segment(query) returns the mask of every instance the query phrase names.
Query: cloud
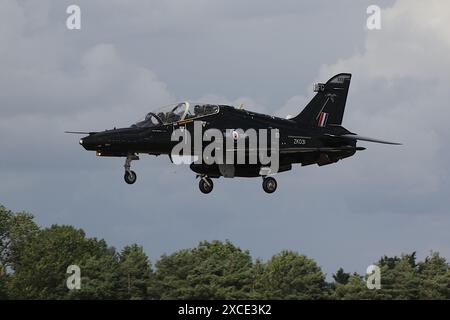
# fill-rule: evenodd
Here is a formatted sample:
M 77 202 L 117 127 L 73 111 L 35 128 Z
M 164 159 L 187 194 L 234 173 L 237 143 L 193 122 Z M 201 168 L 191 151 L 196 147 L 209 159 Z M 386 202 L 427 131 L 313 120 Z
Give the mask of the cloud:
M 449 173 L 445 159 L 450 153 L 445 146 L 449 131 L 446 120 L 450 115 L 448 106 L 450 78 L 446 70 L 450 64 L 450 42 L 443 39 L 448 32 L 450 25 L 449 4 L 441 1 L 419 2 L 397 1 L 395 5 L 382 11 L 382 31 L 368 31 L 364 51 L 330 65 L 322 66 L 319 78 L 324 79 L 332 74 L 340 72 L 352 72 L 354 76 L 351 87 L 345 120 L 345 125 L 361 134 L 384 137 L 403 142 L 401 152 L 377 151 L 368 162 L 369 166 L 359 169 L 367 171 L 383 170 L 385 174 L 371 178 L 376 181 L 386 179 L 386 185 L 416 194 L 442 192 L 443 183 Z M 380 168 L 380 163 L 388 165 Z

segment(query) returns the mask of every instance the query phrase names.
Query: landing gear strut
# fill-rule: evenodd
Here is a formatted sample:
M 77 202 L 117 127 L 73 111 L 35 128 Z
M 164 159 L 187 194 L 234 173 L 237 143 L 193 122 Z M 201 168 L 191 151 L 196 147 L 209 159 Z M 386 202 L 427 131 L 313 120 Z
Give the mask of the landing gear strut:
M 210 193 L 213 189 L 213 181 L 207 176 L 202 176 L 199 182 L 199 188 L 202 193 L 206 194 Z
M 265 177 L 264 176 L 262 185 L 265 192 L 270 194 L 271 193 L 275 192 L 277 188 L 277 181 L 272 177 Z
M 131 170 L 131 161 L 135 160 L 139 160 L 139 158 L 137 155 L 133 154 L 129 155 L 128 155 L 125 161 L 124 167 L 125 169 L 124 179 L 127 184 L 133 184 L 136 182 L 137 178 L 137 176 L 135 172 Z

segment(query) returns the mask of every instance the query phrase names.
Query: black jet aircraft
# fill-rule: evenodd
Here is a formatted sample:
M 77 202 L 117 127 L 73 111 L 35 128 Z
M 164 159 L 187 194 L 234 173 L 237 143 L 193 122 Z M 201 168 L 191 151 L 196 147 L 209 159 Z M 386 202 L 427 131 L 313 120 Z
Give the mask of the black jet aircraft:
M 171 150 L 178 142 L 171 139 L 172 133 L 177 129 L 187 130 L 193 135 L 194 121 L 200 121 L 204 130 L 211 128 L 219 129 L 226 135 L 227 130 L 237 128 L 244 130 L 251 129 L 278 129 L 279 141 L 279 168 L 277 172 L 291 171 L 293 164 L 309 165 L 316 164 L 320 166 L 331 164 L 366 149 L 357 145 L 357 140 L 389 144 L 395 143 L 361 136 L 351 132 L 341 125 L 343 117 L 352 74 L 344 73 L 334 76 L 325 83 L 314 84 L 315 96 L 297 116 L 286 119 L 254 112 L 226 105 L 208 104 L 199 104 L 184 102 L 169 106 L 147 114 L 145 119 L 125 128 L 116 128 L 99 132 L 67 132 L 71 133 L 88 134 L 79 141 L 86 150 L 95 151 L 98 157 L 125 157 L 125 183 L 132 184 L 136 182 L 136 173 L 131 170 L 131 161 L 139 159 L 139 154 L 166 155 L 172 160 Z M 192 163 L 189 167 L 200 177 L 199 188 L 204 193 L 210 193 L 214 187 L 211 178 L 228 177 L 255 177 L 262 176 L 264 192 L 271 193 L 277 189 L 277 183 L 271 174 L 263 171 L 263 164 L 233 164 L 218 164 Z

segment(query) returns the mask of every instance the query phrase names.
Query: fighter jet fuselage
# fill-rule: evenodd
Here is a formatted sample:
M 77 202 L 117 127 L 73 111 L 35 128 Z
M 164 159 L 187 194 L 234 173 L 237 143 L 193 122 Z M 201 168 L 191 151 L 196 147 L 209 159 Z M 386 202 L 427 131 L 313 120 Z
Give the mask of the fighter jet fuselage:
M 200 178 L 200 190 L 205 193 L 211 192 L 213 184 L 211 178 L 228 177 L 263 177 L 263 189 L 269 193 L 274 192 L 277 186 L 276 180 L 272 177 L 275 173 L 291 170 L 293 164 L 309 165 L 316 164 L 320 166 L 331 164 L 348 157 L 366 148 L 356 146 L 358 140 L 392 144 L 396 143 L 362 137 L 347 130 L 341 125 L 343 117 L 351 78 L 351 74 L 338 74 L 324 84 L 317 84 L 314 88 L 316 95 L 297 117 L 285 119 L 227 105 L 205 104 L 183 102 L 148 113 L 144 119 L 126 128 L 120 128 L 98 132 L 91 132 L 80 140 L 80 144 L 87 150 L 96 152 L 98 156 L 125 157 L 125 181 L 130 184 L 136 182 L 136 175 L 130 168 L 131 161 L 139 159 L 138 154 L 168 155 L 173 162 L 175 156 L 192 156 L 190 167 Z M 277 163 L 274 171 L 273 166 L 275 158 Z M 263 160 L 271 159 L 271 165 Z M 215 157 L 215 163 L 210 157 Z M 265 156 L 259 157 L 265 152 Z

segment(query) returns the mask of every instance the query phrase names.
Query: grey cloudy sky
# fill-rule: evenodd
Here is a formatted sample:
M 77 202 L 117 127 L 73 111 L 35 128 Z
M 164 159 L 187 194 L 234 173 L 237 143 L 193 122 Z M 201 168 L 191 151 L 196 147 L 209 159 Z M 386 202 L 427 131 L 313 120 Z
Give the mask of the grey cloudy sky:
M 2 0 L 0 9 L 0 202 L 13 210 L 30 210 L 43 227 L 54 223 L 75 225 L 119 248 L 134 242 L 142 244 L 153 261 L 163 253 L 194 246 L 201 240 L 228 239 L 264 259 L 283 249 L 291 249 L 314 258 L 329 275 L 342 266 L 349 271 L 362 272 L 382 255 L 416 251 L 423 258 L 432 248 L 450 259 L 449 173 L 447 140 L 449 136 L 450 60 L 450 3 L 446 1 L 349 1 L 161 1 L 60 1 Z M 167 157 L 144 156 L 133 164 L 139 181 L 131 187 L 123 182 L 123 159 L 100 159 L 80 148 L 77 136 L 64 135 L 63 130 L 95 130 L 128 125 L 158 106 L 180 100 L 191 99 L 210 102 L 244 103 L 246 108 L 278 115 L 297 114 L 313 95 L 311 84 L 316 81 L 325 81 L 338 72 L 351 72 L 353 76 L 343 126 L 363 135 L 401 141 L 405 145 L 398 147 L 361 143 L 367 150 L 332 166 L 295 168 L 278 176 L 279 187 L 275 195 L 268 196 L 262 191 L 260 179 L 219 179 L 211 195 L 200 194 L 194 174 L 188 168 L 171 165 Z M 366 30 L 366 7 L 374 2 L 382 8 L 382 31 Z M 77 3 L 82 9 L 82 30 L 66 30 L 67 5 Z

